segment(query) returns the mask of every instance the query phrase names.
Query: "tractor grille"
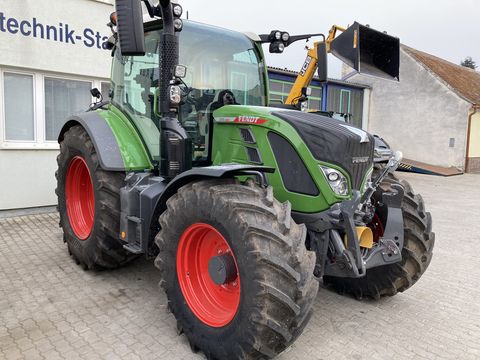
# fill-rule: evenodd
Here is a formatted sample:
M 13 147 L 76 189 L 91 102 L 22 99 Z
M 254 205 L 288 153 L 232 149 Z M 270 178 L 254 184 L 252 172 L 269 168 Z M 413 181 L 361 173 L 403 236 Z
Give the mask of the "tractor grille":
M 239 128 L 240 134 L 244 142 L 249 143 L 256 143 L 254 136 L 252 132 L 249 128 Z
M 260 164 L 262 164 L 262 162 L 258 149 L 250 147 L 246 147 L 247 154 L 248 158 L 251 163 Z
M 359 190 L 363 179 L 369 169 L 373 165 L 374 137 L 366 133 L 352 125 L 346 124 L 338 120 L 316 114 L 311 114 L 298 111 L 277 111 L 272 114 L 286 121 L 295 128 L 317 160 L 322 161 L 340 166 L 349 173 L 352 183 L 352 188 Z M 361 137 L 364 133 L 366 142 L 361 142 Z
M 293 146 L 283 137 L 273 132 L 269 132 L 268 138 L 276 160 L 285 188 L 289 191 L 313 196 L 317 196 L 319 191 L 304 163 Z

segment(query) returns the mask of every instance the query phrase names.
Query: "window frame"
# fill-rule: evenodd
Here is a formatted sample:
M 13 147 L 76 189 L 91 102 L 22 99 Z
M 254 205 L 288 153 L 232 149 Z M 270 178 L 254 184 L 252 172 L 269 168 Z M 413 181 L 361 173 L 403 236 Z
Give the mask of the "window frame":
M 44 144 L 54 144 L 59 148 L 57 140 L 46 140 L 46 108 L 45 103 L 46 105 L 45 82 L 45 78 L 72 81 L 85 82 L 90 83 L 90 89 L 93 89 L 95 86 L 93 80 L 87 80 L 80 77 L 74 76 L 70 76 L 43 74 L 42 77 L 42 85 L 43 103 L 42 109 L 43 115 L 42 120 L 43 118 L 42 125 L 42 136 L 41 138 Z M 93 98 L 91 95 L 91 103 L 93 102 Z
M 98 78 L 67 74 L 53 73 L 45 71 L 2 66 L 0 69 L 0 150 L 6 150 L 10 149 L 15 150 L 59 150 L 59 144 L 54 140 L 46 140 L 46 134 L 45 130 L 46 122 L 45 95 L 45 78 L 87 82 L 91 84 L 91 89 L 96 88 L 101 89 L 101 84 L 106 83 L 111 84 L 110 78 Z M 34 140 L 10 140 L 6 139 L 5 97 L 4 80 L 4 73 L 9 73 L 23 75 L 28 75 L 33 77 Z M 91 98 L 92 103 L 96 101 L 92 96 Z
M 349 89 L 340 89 L 339 106 L 339 111 L 337 112 L 343 113 L 342 109 L 343 107 L 343 94 L 348 94 L 348 101 L 347 110 L 347 114 L 350 114 L 351 112 L 351 101 L 352 91 Z
M 290 93 L 285 92 L 285 85 L 289 85 L 293 88 L 294 82 L 290 82 L 288 81 L 269 78 L 269 82 L 272 82 L 277 83 L 282 85 L 282 92 L 274 91 L 270 90 L 270 85 L 269 88 L 269 95 L 272 96 L 272 95 L 281 97 L 282 101 L 283 104 L 288 97 Z M 322 99 L 321 97 L 309 96 L 308 99 L 307 106 L 310 110 L 311 108 L 311 101 L 316 101 L 319 103 L 319 107 L 321 107 L 317 110 L 322 110 Z M 310 88 L 320 90 L 320 95 L 322 95 L 322 87 L 320 86 L 313 85 L 309 85 Z
M 14 146 L 26 146 L 31 145 L 37 143 L 38 139 L 38 126 L 37 121 L 38 115 L 36 110 L 37 106 L 36 102 L 37 98 L 36 93 L 37 93 L 36 82 L 36 73 L 23 70 L 11 69 L 6 69 L 2 68 L 0 71 L 0 144 L 10 143 Z M 24 75 L 32 77 L 33 113 L 33 140 L 12 140 L 6 139 L 6 120 L 5 87 L 5 73 L 9 74 L 18 75 Z

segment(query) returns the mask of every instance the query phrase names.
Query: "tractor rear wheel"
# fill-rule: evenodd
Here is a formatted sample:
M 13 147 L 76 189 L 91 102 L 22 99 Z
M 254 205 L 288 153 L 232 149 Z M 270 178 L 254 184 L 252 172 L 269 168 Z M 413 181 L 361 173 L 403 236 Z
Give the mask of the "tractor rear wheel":
M 94 145 L 84 128 L 80 126 L 74 126 L 65 133 L 64 138 L 60 145 L 60 153 L 57 158 L 58 169 L 56 173 L 57 183 L 58 210 L 60 215 L 60 225 L 63 229 L 63 237 L 68 247 L 69 252 L 76 262 L 86 269 L 115 268 L 124 264 L 133 258 L 131 254 L 124 250 L 119 239 L 120 205 L 120 189 L 124 184 L 125 174 L 120 172 L 108 172 L 101 169 Z
M 373 197 L 375 201 L 380 201 L 382 192 L 391 190 L 393 184 L 398 184 L 403 186 L 405 193 L 401 207 L 404 220 L 404 243 L 401 262 L 369 269 L 364 277 L 355 279 L 325 276 L 323 280 L 325 284 L 333 286 L 338 292 L 351 294 L 359 298 L 367 297 L 378 299 L 383 296 L 392 296 L 409 288 L 417 282 L 429 265 L 432 258 L 432 253 L 435 241 L 435 235 L 432 231 L 432 219 L 430 213 L 425 211 L 423 198 L 419 194 L 415 194 L 410 184 L 404 180 L 400 180 L 390 173 L 383 181 Z M 385 227 L 385 214 L 376 212 L 374 219 L 370 225 L 375 236 L 381 236 Z M 379 174 L 374 172 L 373 177 Z
M 180 333 L 185 333 L 193 350 L 202 350 L 209 359 L 269 359 L 280 353 L 298 337 L 309 320 L 318 288 L 318 282 L 313 275 L 316 255 L 305 248 L 306 227 L 297 225 L 291 218 L 289 202 L 282 204 L 273 198 L 272 188 L 261 188 L 252 181 L 242 184 L 234 180 L 204 180 L 183 186 L 167 203 L 167 209 L 160 217 L 161 230 L 155 239 L 160 251 L 155 263 L 161 274 L 161 285 L 167 294 L 169 307 L 177 320 L 177 327 Z

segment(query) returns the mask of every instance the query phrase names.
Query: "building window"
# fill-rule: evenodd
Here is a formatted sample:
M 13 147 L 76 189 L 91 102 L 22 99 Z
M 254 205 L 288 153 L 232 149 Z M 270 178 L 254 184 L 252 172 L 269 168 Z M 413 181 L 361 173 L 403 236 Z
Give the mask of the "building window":
M 291 90 L 293 86 L 293 83 L 279 80 L 276 80 L 270 79 L 269 83 L 270 89 L 270 97 L 273 102 L 279 102 L 284 103 L 285 101 L 288 97 Z
M 328 86 L 327 107 L 327 111 L 331 111 L 349 115 L 351 123 L 356 126 L 361 127 L 362 125 L 363 99 L 363 90 L 353 89 L 346 89 L 331 85 Z
M 92 82 L 61 79 L 45 77 L 44 81 L 45 87 L 45 141 L 56 141 L 59 133 L 69 115 L 87 110 L 91 102 L 90 90 L 92 87 Z
M 340 112 L 350 114 L 351 112 L 351 91 L 349 90 L 341 89 L 340 92 L 340 104 L 339 106 Z
M 108 82 L 101 82 L 101 87 L 100 92 L 101 90 L 102 97 L 104 101 L 109 100 L 110 96 L 110 88 L 111 90 L 110 83 Z
M 57 139 L 61 128 L 68 117 L 74 114 L 86 111 L 92 102 L 97 101 L 90 95 L 90 90 L 95 87 L 102 90 L 105 100 L 109 100 L 108 95 L 110 84 L 107 80 L 72 76 L 67 78 L 54 74 L 45 74 L 41 72 L 19 70 L 0 67 L 0 149 L 58 149 Z
M 312 92 L 308 99 L 308 109 L 313 110 L 322 110 L 322 88 L 320 87 L 310 86 Z
M 34 83 L 32 75 L 28 75 L 15 73 L 5 72 L 3 77 L 4 79 L 4 98 L 5 120 L 5 140 L 10 141 L 35 141 L 34 111 Z
M 273 103 L 284 103 L 287 99 L 293 86 L 292 82 L 270 79 L 269 83 L 270 89 L 270 98 Z M 321 110 L 321 97 L 322 91 L 321 87 L 313 86 L 308 86 L 312 89 L 312 93 L 309 98 L 307 106 L 309 110 Z

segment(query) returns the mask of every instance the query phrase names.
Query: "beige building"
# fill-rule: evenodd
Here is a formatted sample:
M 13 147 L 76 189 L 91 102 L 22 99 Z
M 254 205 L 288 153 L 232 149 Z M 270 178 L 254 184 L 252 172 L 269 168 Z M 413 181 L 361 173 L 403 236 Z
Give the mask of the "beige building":
M 56 157 L 58 153 L 57 134 L 68 114 L 87 109 L 92 100 L 89 90 L 96 87 L 107 93 L 111 53 L 103 48 L 103 43 L 112 33 L 106 25 L 113 10 L 113 0 L 73 0 L 51 1 L 26 0 L 20 1 L 0 0 L 0 210 L 52 205 L 56 204 L 55 185 Z
M 432 55 L 402 45 L 400 55 L 400 82 L 390 81 L 370 77 L 355 73 L 346 76 L 347 79 L 370 85 L 371 91 L 368 131 L 382 136 L 394 149 L 401 150 L 406 158 L 434 165 L 448 167 L 456 167 L 469 172 L 480 172 L 480 73 L 471 69 L 457 65 Z

